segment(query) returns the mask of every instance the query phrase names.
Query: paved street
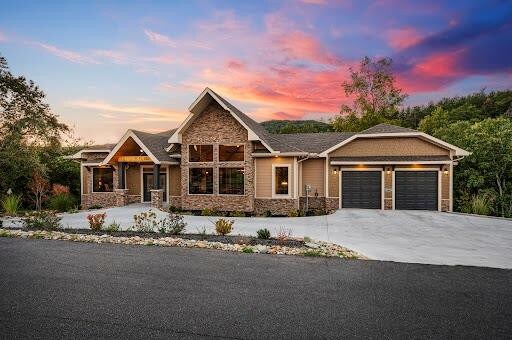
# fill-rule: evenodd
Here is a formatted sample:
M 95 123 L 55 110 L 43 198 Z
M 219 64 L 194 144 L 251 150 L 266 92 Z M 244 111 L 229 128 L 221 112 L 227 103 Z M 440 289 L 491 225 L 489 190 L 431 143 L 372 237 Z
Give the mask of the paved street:
M 255 235 L 259 228 L 268 228 L 274 236 L 282 227 L 291 230 L 293 236 L 299 237 L 308 236 L 314 239 L 336 243 L 345 246 L 373 259 L 413 263 L 482 266 L 500 268 L 512 268 L 512 220 L 425 211 L 393 211 L 350 209 L 345 209 L 326 216 L 291 218 L 229 218 L 235 220 L 234 234 L 242 234 Z M 107 214 L 107 224 L 116 221 L 125 229 L 133 225 L 133 215 L 151 208 L 146 205 L 137 204 L 118 208 L 103 209 Z M 197 233 L 203 226 L 209 232 L 213 232 L 215 217 L 193 216 L 184 216 L 188 224 L 187 233 Z M 74 214 L 68 214 L 63 217 L 62 224 L 70 228 L 89 228 L 86 216 L 91 212 L 82 212 Z M 165 213 L 157 212 L 163 217 Z
M 512 334 L 512 271 L 488 268 L 426 265 L 387 262 L 277 256 L 223 252 L 206 250 L 78 243 L 57 241 L 0 238 L 0 290 L 0 338 L 95 338 L 99 337 L 132 338 L 312 338 L 506 338 Z

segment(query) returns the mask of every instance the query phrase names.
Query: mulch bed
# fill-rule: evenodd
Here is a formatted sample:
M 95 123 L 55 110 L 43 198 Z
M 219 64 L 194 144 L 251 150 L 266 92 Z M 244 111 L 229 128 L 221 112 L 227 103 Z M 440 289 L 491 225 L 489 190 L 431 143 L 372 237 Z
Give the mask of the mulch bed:
M 75 229 L 63 228 L 63 229 L 54 230 L 71 234 L 103 235 L 105 234 L 116 237 L 133 237 L 137 236 L 143 238 L 153 238 L 176 237 L 183 239 L 196 240 L 202 240 L 210 242 L 218 242 L 226 244 L 244 244 L 249 245 L 282 246 L 298 248 L 302 247 L 306 244 L 303 240 L 292 239 L 280 241 L 274 238 L 266 239 L 258 239 L 257 237 L 238 235 L 190 234 L 186 233 L 177 235 L 155 233 L 148 233 L 133 231 L 119 231 L 115 232 L 107 231 L 96 231 L 88 229 Z M 22 228 L 23 231 L 34 231 L 38 229 Z

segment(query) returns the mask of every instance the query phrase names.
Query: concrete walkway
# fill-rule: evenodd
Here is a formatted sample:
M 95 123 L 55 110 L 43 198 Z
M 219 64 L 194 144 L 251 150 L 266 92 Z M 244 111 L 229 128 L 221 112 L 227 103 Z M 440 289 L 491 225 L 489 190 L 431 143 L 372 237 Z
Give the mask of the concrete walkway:
M 309 236 L 314 239 L 327 241 L 339 244 L 359 252 L 373 259 L 403 262 L 454 265 L 467 265 L 506 268 L 512 268 L 512 220 L 507 220 L 446 213 L 419 211 L 390 211 L 345 209 L 326 216 L 291 218 L 229 218 L 235 221 L 233 234 L 255 235 L 259 228 L 268 228 L 274 236 L 281 229 L 290 229 L 293 237 Z M 146 205 L 137 204 L 124 207 L 104 209 L 95 212 L 107 212 L 106 225 L 114 221 L 121 224 L 121 229 L 126 229 L 133 225 L 133 215 L 151 208 Z M 214 223 L 219 217 L 188 216 L 184 218 L 188 224 L 186 232 L 196 233 L 205 228 L 208 233 L 214 233 Z M 63 226 L 70 228 L 88 228 L 87 215 L 92 212 L 81 212 L 73 214 L 64 214 L 62 220 Z M 161 218 L 165 216 L 165 212 L 157 211 Z

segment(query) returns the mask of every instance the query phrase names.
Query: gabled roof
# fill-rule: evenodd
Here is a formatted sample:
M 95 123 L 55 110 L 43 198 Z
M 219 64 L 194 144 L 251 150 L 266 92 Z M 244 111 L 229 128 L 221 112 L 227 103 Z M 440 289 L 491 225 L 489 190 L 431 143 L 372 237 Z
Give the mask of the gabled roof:
M 189 108 L 190 114 L 178 128 L 176 132 L 170 137 L 168 141 L 170 144 L 181 143 L 181 138 L 183 131 L 187 129 L 190 125 L 212 100 L 214 100 L 232 115 L 248 132 L 248 140 L 253 141 L 259 141 L 271 151 L 274 151 L 269 144 L 268 137 L 268 132 L 258 123 L 249 117 L 226 100 L 209 88 L 207 86 L 203 91 L 191 105 Z
M 396 133 L 415 132 L 419 132 L 416 130 L 402 127 L 384 123 L 382 123 L 362 131 L 361 130 L 360 134 L 375 134 L 392 133 Z
M 353 135 L 355 133 L 343 132 L 322 132 L 320 133 L 307 133 L 285 134 L 269 134 L 268 136 L 270 144 L 274 150 L 278 150 L 281 152 L 296 152 L 319 153 L 345 140 Z

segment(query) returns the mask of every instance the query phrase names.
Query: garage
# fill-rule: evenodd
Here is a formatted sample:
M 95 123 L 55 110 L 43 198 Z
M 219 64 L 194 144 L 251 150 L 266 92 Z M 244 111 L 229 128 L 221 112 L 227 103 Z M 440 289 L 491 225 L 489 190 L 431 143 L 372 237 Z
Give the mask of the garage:
M 381 209 L 382 196 L 381 185 L 382 179 L 381 171 L 344 171 L 341 173 L 342 195 L 342 208 Z
M 404 210 L 438 210 L 438 171 L 395 171 L 395 209 Z

